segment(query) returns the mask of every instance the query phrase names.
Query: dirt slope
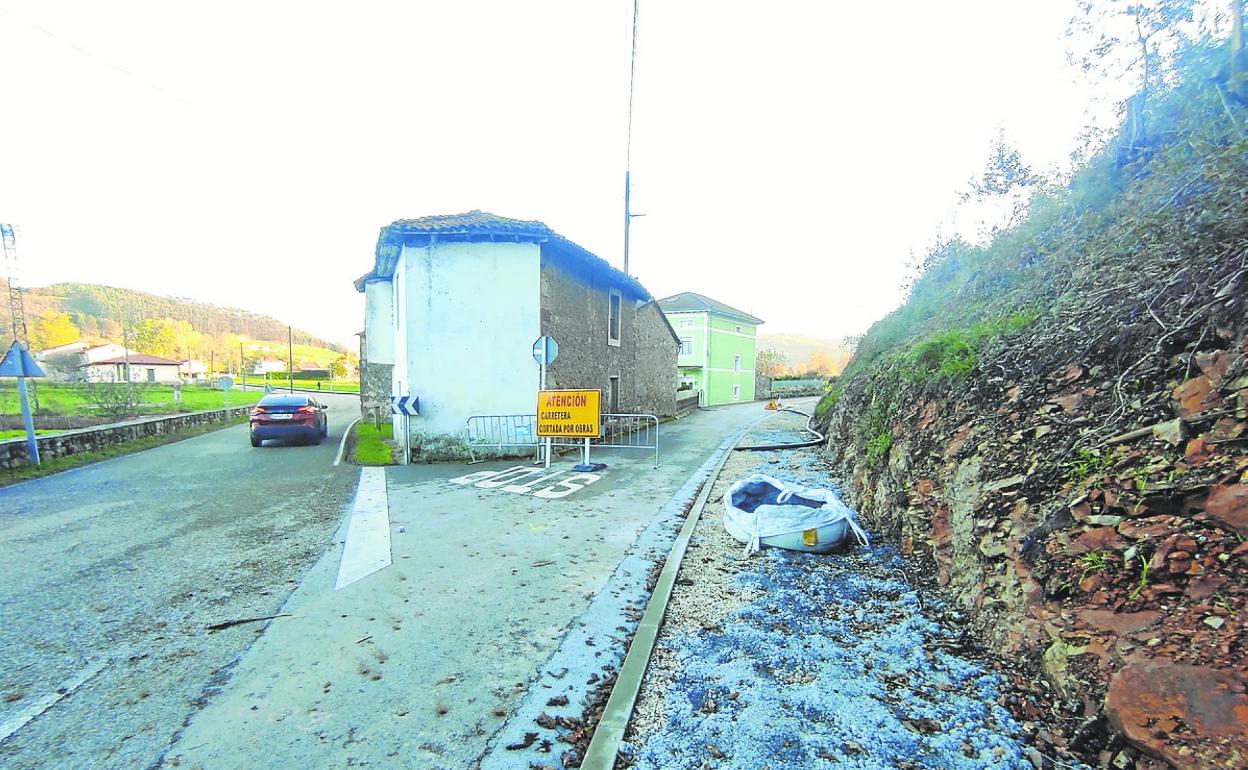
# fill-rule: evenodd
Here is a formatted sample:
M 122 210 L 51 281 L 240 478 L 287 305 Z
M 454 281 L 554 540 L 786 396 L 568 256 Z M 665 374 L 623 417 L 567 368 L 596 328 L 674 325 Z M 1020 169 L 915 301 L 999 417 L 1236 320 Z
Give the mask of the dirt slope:
M 936 579 L 964 606 L 975 632 L 992 650 L 1024 660 L 1045 682 L 1071 728 L 1051 740 L 1074 749 L 1091 762 L 1143 768 L 1248 768 L 1248 631 L 1248 284 L 1248 144 L 1241 140 L 1196 158 L 1189 153 L 1167 173 L 1130 185 L 1118 202 L 1054 237 L 1021 239 L 1014 255 L 1021 268 L 991 306 L 997 314 L 1031 309 L 1016 321 L 960 338 L 956 331 L 859 362 L 855 375 L 819 407 L 829 440 L 827 454 L 868 523 L 897 537 L 904 549 L 931 558 Z M 965 286 L 982 286 L 996 278 L 989 269 Z

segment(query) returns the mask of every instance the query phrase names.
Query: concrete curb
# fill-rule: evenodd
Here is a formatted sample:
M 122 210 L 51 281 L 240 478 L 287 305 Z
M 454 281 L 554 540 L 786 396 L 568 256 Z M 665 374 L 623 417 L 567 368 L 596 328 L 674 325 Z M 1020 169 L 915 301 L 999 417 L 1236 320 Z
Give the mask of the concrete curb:
M 613 770 L 619 748 L 632 715 L 640 688 L 653 651 L 685 552 L 713 487 L 731 452 L 726 451 L 708 476 L 692 506 L 667 558 L 629 647 L 626 656 L 580 767 L 584 770 Z M 734 448 L 749 433 L 747 429 L 733 444 Z

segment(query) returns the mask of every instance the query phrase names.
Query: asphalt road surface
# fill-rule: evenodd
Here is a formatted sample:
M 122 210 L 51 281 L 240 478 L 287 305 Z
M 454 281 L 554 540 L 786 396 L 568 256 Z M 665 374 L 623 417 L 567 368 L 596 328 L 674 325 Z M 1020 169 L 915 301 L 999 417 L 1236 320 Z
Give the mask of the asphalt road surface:
M 330 543 L 354 492 L 358 468 L 332 465 L 344 428 L 358 413 L 358 397 L 323 394 L 320 398 L 330 405 L 330 436 L 318 446 L 249 446 L 246 426 L 239 426 L 0 490 L 0 766 L 7 768 L 146 768 L 156 765 L 185 724 L 229 676 L 229 670 L 260 632 L 262 623 L 210 634 L 205 627 L 214 622 L 275 614 Z

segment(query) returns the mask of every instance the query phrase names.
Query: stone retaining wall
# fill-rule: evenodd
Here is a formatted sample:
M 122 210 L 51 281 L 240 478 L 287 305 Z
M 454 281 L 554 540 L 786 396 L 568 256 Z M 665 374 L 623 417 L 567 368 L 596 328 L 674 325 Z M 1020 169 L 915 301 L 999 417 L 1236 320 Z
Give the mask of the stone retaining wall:
M 677 399 L 676 404 L 676 417 L 684 416 L 697 410 L 699 401 L 698 396 L 695 392 L 693 395 Z
M 129 421 L 36 437 L 41 460 L 46 460 L 99 450 L 130 440 L 167 434 L 191 427 L 221 422 L 246 415 L 251 407 L 245 406 Z M 22 438 L 0 441 L 0 469 L 11 469 L 29 464 L 26 439 Z

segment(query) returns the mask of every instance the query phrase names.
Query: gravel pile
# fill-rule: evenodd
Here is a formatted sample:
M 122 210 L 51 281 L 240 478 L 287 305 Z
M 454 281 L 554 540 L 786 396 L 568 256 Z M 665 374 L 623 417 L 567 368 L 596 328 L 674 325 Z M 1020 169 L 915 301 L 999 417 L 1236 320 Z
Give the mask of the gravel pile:
M 751 557 L 743 558 L 743 545 L 728 536 L 722 527 L 723 497 L 732 482 L 755 471 L 810 486 L 834 487 L 813 450 L 732 453 L 715 483 L 687 553 L 621 754 L 636 768 L 935 768 L 1032 767 L 1017 724 L 997 703 L 1002 694 L 998 676 L 942 650 L 942 642 L 957 636 L 924 617 L 920 598 L 907 582 L 904 561 L 888 546 L 821 556 L 767 548 Z M 743 445 L 803 440 L 804 417 L 781 413 L 741 441 Z

